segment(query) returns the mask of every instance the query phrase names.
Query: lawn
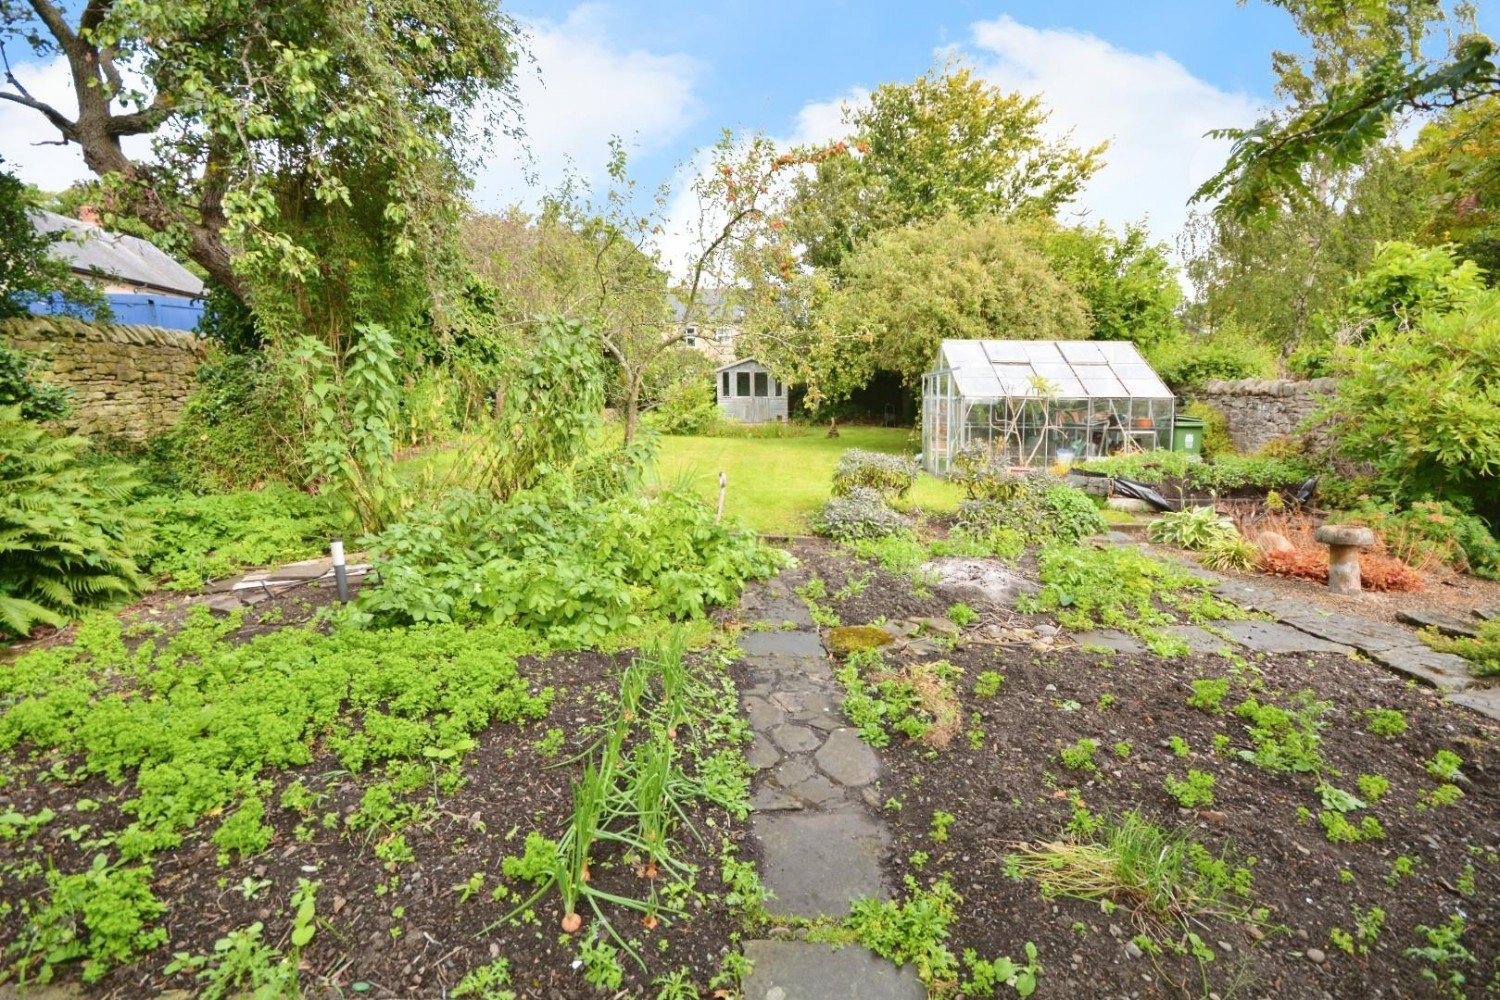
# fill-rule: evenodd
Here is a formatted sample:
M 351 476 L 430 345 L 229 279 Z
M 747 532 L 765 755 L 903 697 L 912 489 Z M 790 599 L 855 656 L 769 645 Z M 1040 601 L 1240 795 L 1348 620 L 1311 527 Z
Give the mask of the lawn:
M 841 454 L 851 448 L 910 454 L 916 451 L 910 429 L 846 427 L 832 440 L 819 428 L 799 437 L 772 439 L 689 437 L 662 437 L 655 474 L 662 484 L 687 487 L 715 500 L 719 471 L 728 473 L 726 515 L 737 517 L 761 533 L 805 534 L 808 530 L 806 517 L 828 499 L 831 476 Z M 926 510 L 955 510 L 960 498 L 959 492 L 946 482 L 923 472 L 906 502 Z

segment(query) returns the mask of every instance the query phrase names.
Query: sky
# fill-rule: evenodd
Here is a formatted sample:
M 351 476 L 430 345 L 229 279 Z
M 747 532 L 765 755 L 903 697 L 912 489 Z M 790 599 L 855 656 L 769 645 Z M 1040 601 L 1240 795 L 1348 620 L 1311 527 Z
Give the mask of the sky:
M 1173 245 L 1185 219 L 1191 191 L 1223 163 L 1226 145 L 1203 137 L 1212 128 L 1249 124 L 1272 100 L 1271 51 L 1300 45 L 1286 15 L 1260 0 L 1241 6 L 1232 0 L 930 0 L 921 3 L 886 0 L 700 0 L 603 0 L 587 3 L 516 0 L 503 6 L 524 27 L 529 55 L 519 86 L 531 163 L 525 166 L 506 139 L 479 153 L 472 200 L 483 209 L 534 203 L 539 191 L 526 183 L 531 175 L 542 189 L 555 187 L 568 169 L 597 184 L 603 181 L 609 138 L 619 136 L 629 152 L 631 173 L 646 192 L 667 180 L 680 192 L 668 207 L 678 224 L 691 207 L 681 192 L 693 174 L 695 151 L 713 144 L 724 130 L 764 133 L 783 143 L 816 142 L 841 136 L 841 108 L 881 83 L 910 81 L 946 58 L 961 58 L 984 78 L 1006 89 L 1039 94 L 1052 112 L 1050 127 L 1086 146 L 1108 139 L 1107 163 L 1075 205 L 1074 219 L 1113 225 L 1145 220 L 1155 238 Z M 88 174 L 76 147 L 33 144 L 51 137 L 35 113 L 0 101 L 0 154 L 22 179 L 54 191 Z M 66 104 L 67 77 L 60 63 L 19 65 L 16 72 L 36 96 Z

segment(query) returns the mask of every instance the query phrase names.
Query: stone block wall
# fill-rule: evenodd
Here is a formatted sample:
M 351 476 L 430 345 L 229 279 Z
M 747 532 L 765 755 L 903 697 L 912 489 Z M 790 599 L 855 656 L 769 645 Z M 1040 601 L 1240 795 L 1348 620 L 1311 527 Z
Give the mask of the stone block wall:
M 1270 441 L 1309 429 L 1304 427 L 1323 399 L 1334 394 L 1336 384 L 1335 379 L 1323 378 L 1303 381 L 1250 379 L 1230 381 L 1211 380 L 1197 396 L 1199 400 L 1213 406 L 1225 415 L 1229 433 L 1237 451 L 1244 453 L 1257 451 Z M 1316 438 L 1319 429 L 1310 428 Z
M 39 376 L 73 390 L 73 411 L 64 423 L 70 431 L 140 441 L 170 428 L 176 421 L 195 382 L 195 375 L 203 355 L 204 341 L 193 333 L 142 326 L 90 323 L 64 316 L 40 316 L 0 321 L 0 342 L 41 357 L 43 364 Z

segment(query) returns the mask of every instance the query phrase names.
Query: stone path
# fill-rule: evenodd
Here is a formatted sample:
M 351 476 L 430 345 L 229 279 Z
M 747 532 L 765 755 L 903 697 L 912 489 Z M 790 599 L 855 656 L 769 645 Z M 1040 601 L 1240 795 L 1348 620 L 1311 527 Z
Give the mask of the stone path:
M 752 829 L 762 853 L 762 880 L 775 897 L 766 906 L 773 915 L 811 918 L 848 916 L 851 901 L 863 897 L 890 898 L 879 864 L 891 838 L 879 816 L 875 787 L 881 773 L 878 755 L 844 724 L 839 710 L 843 694 L 805 606 L 779 577 L 748 591 L 741 606 L 760 630 L 748 630 L 739 638 L 749 679 L 741 691 L 743 710 L 756 736 L 746 756 L 758 773 L 754 779 Z M 872 1000 L 920 1000 L 927 994 L 910 967 L 899 968 L 853 945 L 840 949 L 799 940 L 746 941 L 745 952 L 753 967 L 744 984 L 745 1000 L 820 1000 L 824 998 L 868 998 Z
M 1500 688 L 1478 686 L 1464 658 L 1429 648 L 1412 630 L 1355 614 L 1333 611 L 1305 602 L 1287 600 L 1272 590 L 1247 581 L 1232 580 L 1191 565 L 1193 574 L 1211 583 L 1216 594 L 1242 607 L 1270 615 L 1275 621 L 1211 622 L 1212 626 L 1230 636 L 1231 644 L 1190 626 L 1170 630 L 1185 640 L 1194 651 L 1213 650 L 1229 645 L 1264 653 L 1357 652 L 1379 665 L 1438 689 L 1450 703 L 1462 705 L 1500 722 Z M 1144 646 L 1135 638 L 1118 631 L 1101 630 L 1076 634 L 1075 641 L 1127 653 L 1145 652 Z M 1133 544 L 1139 541 L 1124 535 L 1105 539 L 1117 544 Z

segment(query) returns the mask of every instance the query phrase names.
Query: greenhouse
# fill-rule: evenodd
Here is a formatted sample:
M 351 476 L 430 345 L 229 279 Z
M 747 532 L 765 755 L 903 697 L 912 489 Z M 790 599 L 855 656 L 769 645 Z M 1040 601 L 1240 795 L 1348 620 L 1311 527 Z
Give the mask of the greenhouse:
M 1130 342 L 946 340 L 940 346 L 934 370 L 923 376 L 923 465 L 935 475 L 947 475 L 955 455 L 970 448 L 1001 464 L 1019 468 L 1041 468 L 1097 456 L 1170 447 L 1175 409 L 1175 397 Z

